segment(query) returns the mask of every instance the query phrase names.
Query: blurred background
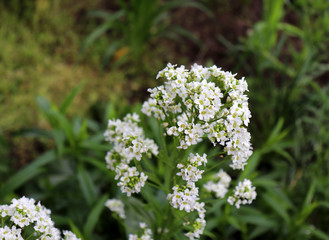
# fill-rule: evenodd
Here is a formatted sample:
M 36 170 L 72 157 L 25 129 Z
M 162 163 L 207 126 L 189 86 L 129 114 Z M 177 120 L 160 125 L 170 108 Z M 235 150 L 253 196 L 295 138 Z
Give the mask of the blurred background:
M 253 116 L 250 127 L 254 153 L 243 176 L 253 179 L 259 196 L 252 206 L 244 207 L 237 211 L 228 207 L 221 200 L 209 212 L 206 239 L 329 239 L 329 88 L 329 0 L 323 0 L 84 0 L 0 0 L 0 204 L 8 203 L 11 198 L 25 195 L 42 201 L 43 205 L 51 209 L 57 226 L 73 230 L 84 239 L 125 239 L 125 231 L 103 206 L 106 199 L 117 194 L 112 174 L 106 170 L 104 157 L 109 147 L 102 141 L 108 118 L 120 118 L 130 111 L 139 111 L 140 105 L 148 96 L 147 89 L 159 85 L 161 81 L 155 79 L 157 72 L 165 67 L 168 62 L 189 67 L 193 63 L 209 66 L 216 65 L 227 71 L 238 73 L 238 78 L 245 76 L 249 85 L 249 105 Z

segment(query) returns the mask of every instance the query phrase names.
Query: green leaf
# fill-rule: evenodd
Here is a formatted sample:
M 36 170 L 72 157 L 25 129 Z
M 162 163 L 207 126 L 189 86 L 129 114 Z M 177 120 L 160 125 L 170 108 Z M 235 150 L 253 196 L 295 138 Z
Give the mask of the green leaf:
M 271 189 L 269 188 L 271 188 L 279 186 L 277 185 L 279 184 L 275 181 L 265 176 L 258 178 L 252 180 L 254 186 L 258 187 L 259 186 L 267 188 Z
M 117 50 L 124 45 L 123 44 L 123 43 L 119 41 L 116 41 L 112 43 L 107 49 L 104 54 L 102 61 L 102 69 L 106 69 L 107 66 L 110 60 L 114 55 Z M 118 60 L 120 60 L 119 58 Z
M 78 173 L 77 175 L 80 187 L 82 191 L 83 195 L 89 206 L 90 206 L 95 202 L 97 193 L 96 189 L 92 180 L 89 174 L 86 170 L 83 164 L 79 164 L 78 167 Z
M 268 204 L 272 209 L 276 211 L 278 215 L 282 217 L 284 221 L 288 224 L 290 223 L 290 219 L 288 214 L 286 210 L 286 208 L 283 203 L 279 201 L 273 194 L 265 193 L 262 197 Z
M 271 227 L 267 226 L 258 226 L 256 227 L 255 227 L 251 233 L 250 232 L 249 238 L 252 239 L 257 237 L 264 233 L 271 231 Z
M 325 233 L 319 229 L 318 229 L 313 226 L 310 226 L 305 229 L 308 231 L 314 236 L 320 239 L 325 240 L 329 240 L 329 235 Z
M 112 175 L 107 167 L 106 168 L 105 159 L 104 161 L 100 161 L 92 157 L 86 156 L 80 156 L 79 158 L 84 161 L 89 163 L 90 164 L 91 164 L 108 175 L 111 176 L 112 176 Z
M 108 199 L 108 195 L 106 194 L 102 196 L 95 205 L 89 214 L 86 222 L 84 226 L 83 232 L 85 237 L 85 239 L 92 239 L 92 233 L 95 227 L 98 222 L 103 209 L 104 209 L 104 205 L 106 200 Z
M 316 187 L 316 184 L 314 180 L 313 180 L 311 185 L 309 189 L 306 197 L 303 204 L 303 209 L 310 205 L 314 196 L 315 191 Z
M 77 226 L 75 225 L 71 219 L 68 219 L 69 224 L 72 232 L 79 238 L 82 240 L 84 240 L 83 236 L 81 232 Z
M 80 53 L 80 57 L 93 42 L 107 31 L 112 28 L 115 27 L 116 21 L 119 18 L 124 15 L 124 13 L 123 11 L 119 11 L 112 15 L 107 18 L 107 21 L 97 28 L 86 38 L 81 47 Z
M 59 112 L 63 114 L 65 114 L 68 108 L 72 102 L 83 86 L 84 84 L 84 82 L 81 82 L 78 86 L 73 89 L 64 100 L 61 105 L 59 109 Z
M 248 163 L 245 168 L 243 172 L 240 174 L 239 181 L 241 181 L 245 178 L 247 178 L 253 173 L 254 173 L 258 165 L 261 160 L 262 152 L 258 150 L 257 150 L 253 152 L 252 156 L 248 159 Z
M 66 137 L 68 140 L 71 147 L 74 148 L 76 147 L 76 141 L 74 133 L 73 128 L 65 116 L 59 112 L 55 111 L 53 111 L 52 114 L 58 123 L 58 129 L 60 129 L 64 132 Z
M 278 24 L 278 29 L 283 31 L 287 34 L 291 36 L 293 36 L 298 37 L 302 39 L 304 36 L 304 32 L 299 28 L 295 26 L 288 23 L 286 23 L 282 22 Z
M 42 97 L 38 96 L 36 99 L 36 101 L 43 114 L 47 120 L 50 125 L 54 128 L 58 127 L 57 126 L 57 123 L 51 114 L 53 110 L 52 108 L 53 108 L 49 101 L 46 99 Z
M 0 189 L 0 199 L 4 198 L 7 194 L 11 193 L 14 191 L 39 174 L 44 170 L 40 168 L 50 163 L 56 159 L 56 156 L 54 151 L 49 151 L 39 157 L 26 167 L 21 170 L 15 174 L 5 182 L 2 185 Z
M 53 137 L 53 138 L 56 144 L 57 152 L 59 160 L 62 156 L 64 152 L 64 148 L 65 144 L 64 143 L 65 139 L 65 135 L 64 134 L 61 130 L 57 129 L 55 129 L 51 132 Z
M 242 227 L 240 223 L 237 219 L 237 218 L 232 216 L 228 216 L 227 219 L 228 222 L 237 229 L 240 230 L 242 229 Z

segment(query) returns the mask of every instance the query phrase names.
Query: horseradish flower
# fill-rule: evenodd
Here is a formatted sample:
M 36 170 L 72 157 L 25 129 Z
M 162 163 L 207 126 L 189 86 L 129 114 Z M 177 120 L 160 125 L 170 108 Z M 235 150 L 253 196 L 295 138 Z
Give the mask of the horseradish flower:
M 208 68 L 194 64 L 189 72 L 184 66 L 178 67 L 169 63 L 166 68 L 160 71 L 157 78 L 163 78 L 167 81 L 161 86 L 147 90 L 151 93 L 149 99 L 143 105 L 142 112 L 148 116 L 153 116 L 164 121 L 169 124 L 166 128 L 167 135 L 172 136 L 178 139 L 179 144 L 176 148 L 185 149 L 200 142 L 206 137 L 215 145 L 220 144 L 224 149 L 225 153 L 231 156 L 232 162 L 230 165 L 233 169 L 239 169 L 243 170 L 252 152 L 252 148 L 250 142 L 250 135 L 246 128 L 248 125 L 251 114 L 248 107 L 248 97 L 243 93 L 249 90 L 247 84 L 244 78 L 238 80 L 234 74 L 223 71 L 215 66 Z
M 201 176 L 204 170 L 199 170 L 197 167 L 201 166 L 203 164 L 204 166 L 207 162 L 206 155 L 205 153 L 202 157 L 198 154 L 194 155 L 195 154 L 190 154 L 189 158 L 187 159 L 187 163 L 186 165 L 182 164 L 178 164 L 177 167 L 181 171 L 176 174 L 183 177 L 181 178 L 189 183 L 191 182 L 192 183 L 197 181 L 203 177 Z
M 229 185 L 231 181 L 231 177 L 224 171 L 221 168 L 220 171 L 217 173 L 213 175 L 213 180 L 208 181 L 203 187 L 209 192 L 214 192 L 216 197 L 219 198 L 224 198 L 224 197 L 228 190 Z
M 127 196 L 131 196 L 132 193 L 139 193 L 144 185 L 148 177 L 142 172 L 137 171 L 136 167 L 128 167 L 127 171 L 122 172 L 121 175 L 119 183 L 118 181 L 118 186 L 120 186 L 121 190 L 123 193 L 127 193 Z
M 80 240 L 80 238 L 77 238 L 75 234 L 70 231 L 65 230 L 63 231 L 64 239 L 65 240 Z
M 139 116 L 135 113 L 129 114 L 124 117 L 123 121 L 117 119 L 115 120 L 109 120 L 106 132 L 104 133 L 105 139 L 114 145 L 112 150 L 108 152 L 105 158 L 108 168 L 116 173 L 115 179 L 119 180 L 118 185 L 122 189 L 120 190 L 129 196 L 133 193 L 139 193 L 144 185 L 148 177 L 142 172 L 137 171 L 136 167 L 131 165 L 132 160 L 142 161 L 141 160 L 143 156 L 150 157 L 152 155 L 158 155 L 158 147 L 152 139 L 145 138 L 143 129 L 138 126 Z
M 37 239 L 44 240 L 62 240 L 60 231 L 54 227 L 54 224 L 50 217 L 50 210 L 41 205 L 40 202 L 36 204 L 34 199 L 23 197 L 19 199 L 13 199 L 10 205 L 0 205 L 0 216 L 1 220 L 0 237 L 2 239 L 16 239 L 20 240 L 23 239 L 25 229 L 28 229 L 29 226 L 31 230 L 34 230 L 34 235 L 37 236 Z M 64 240 L 79 240 L 74 234 L 68 231 L 64 231 Z
M 117 199 L 109 199 L 105 202 L 105 206 L 111 210 L 112 211 L 116 213 L 123 219 L 125 219 L 126 218 L 124 209 L 124 205 L 122 201 Z
M 244 181 L 243 182 L 239 182 L 238 187 L 237 185 L 234 191 L 233 189 L 234 196 L 230 196 L 228 199 L 228 201 L 231 205 L 235 205 L 238 209 L 242 203 L 244 205 L 247 204 L 251 204 L 252 202 L 256 197 L 256 195 L 257 195 L 255 190 L 256 188 L 254 187 L 249 179 L 244 179 Z

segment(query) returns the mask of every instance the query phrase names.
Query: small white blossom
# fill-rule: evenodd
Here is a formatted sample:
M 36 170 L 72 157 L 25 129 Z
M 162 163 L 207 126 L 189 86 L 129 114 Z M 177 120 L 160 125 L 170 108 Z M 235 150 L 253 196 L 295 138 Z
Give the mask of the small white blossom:
M 75 234 L 70 231 L 66 231 L 68 230 L 64 231 L 63 230 L 64 240 L 82 240 L 79 238 L 77 238 Z
M 124 205 L 122 201 L 117 199 L 109 199 L 105 202 L 105 206 L 111 210 L 111 211 L 115 212 L 123 219 L 125 219 L 126 218 L 124 209 Z
M 231 205 L 235 205 L 238 209 L 242 203 L 244 205 L 247 204 L 251 204 L 252 202 L 256 197 L 256 195 L 257 195 L 255 190 L 256 188 L 254 187 L 249 179 L 244 179 L 244 181 L 239 183 L 233 191 L 234 195 L 229 197 L 228 200 L 228 201 Z

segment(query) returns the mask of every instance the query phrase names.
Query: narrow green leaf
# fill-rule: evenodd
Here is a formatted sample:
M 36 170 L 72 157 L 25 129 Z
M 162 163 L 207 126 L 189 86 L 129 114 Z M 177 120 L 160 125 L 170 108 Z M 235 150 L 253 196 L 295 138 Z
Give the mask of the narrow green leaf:
M 78 169 L 78 173 L 77 175 L 80 187 L 84 197 L 87 202 L 90 206 L 95 202 L 97 193 L 96 189 L 92 180 L 88 173 L 83 165 L 84 164 L 79 164 Z
M 264 233 L 271 231 L 271 227 L 269 226 L 257 226 L 257 227 L 253 229 L 253 230 L 248 237 L 250 238 L 248 239 L 253 239 L 259 236 Z
M 53 111 L 52 114 L 58 123 L 59 124 L 59 128 L 64 132 L 67 139 L 68 140 L 71 147 L 74 148 L 76 147 L 76 141 L 74 133 L 73 128 L 66 117 L 61 113 L 57 111 Z
M 310 186 L 307 194 L 303 204 L 303 209 L 310 205 L 314 196 L 315 191 L 316 187 L 316 184 L 314 180 L 313 179 L 311 186 Z
M 107 31 L 115 27 L 116 27 L 117 21 L 115 21 L 124 15 L 124 11 L 119 11 L 114 14 L 108 17 L 107 16 L 106 22 L 97 28 L 86 38 L 81 47 L 80 53 L 80 57 L 86 50 L 95 40 L 101 36 Z
M 108 175 L 111 176 L 113 175 L 111 173 L 110 175 L 110 170 L 106 167 L 105 158 L 104 161 L 101 161 L 96 159 L 92 157 L 84 156 L 80 156 L 79 158 L 84 161 L 89 163 L 90 164 L 91 164 Z
M 254 172 L 258 165 L 261 159 L 262 153 L 261 151 L 257 150 L 253 152 L 252 156 L 248 159 L 248 163 L 244 171 L 240 174 L 239 181 L 244 180 L 242 179 L 247 178 Z
M 65 138 L 64 134 L 61 130 L 57 129 L 55 129 L 51 132 L 56 145 L 58 157 L 60 159 L 62 156 L 64 152 L 64 144 Z
M 268 193 L 264 193 L 262 197 L 268 204 L 274 210 L 278 213 L 278 215 L 282 217 L 284 221 L 288 224 L 290 223 L 290 219 L 285 207 L 284 206 L 284 205 L 275 198 L 271 193 L 271 195 Z
M 68 108 L 72 102 L 83 86 L 84 84 L 84 82 L 80 82 L 80 84 L 78 84 L 78 86 L 73 89 L 64 100 L 61 105 L 59 109 L 59 111 L 60 113 L 65 114 Z
M 318 229 L 313 226 L 309 226 L 309 227 L 305 229 L 307 230 L 314 236 L 320 239 L 325 240 L 329 240 L 329 235 L 325 233 L 319 229 Z
M 54 151 L 49 151 L 39 157 L 26 167 L 21 170 L 15 174 L 10 178 L 1 186 L 0 191 L 0 198 L 3 198 L 8 194 L 14 191 L 18 188 L 20 187 L 28 181 L 42 172 L 41 166 L 42 167 L 50 163 L 56 159 L 56 156 Z
M 105 70 L 109 62 L 114 55 L 117 50 L 124 45 L 123 44 L 121 41 L 116 41 L 111 44 L 110 45 L 105 52 L 102 61 L 102 68 Z M 119 58 L 118 60 L 120 60 Z
M 287 34 L 291 36 L 293 36 L 298 37 L 302 39 L 304 36 L 304 32 L 299 28 L 295 26 L 288 23 L 286 23 L 282 22 L 278 24 L 278 29 L 283 31 Z
M 102 196 L 95 205 L 93 209 L 91 211 L 84 226 L 83 232 L 84 232 L 85 239 L 92 239 L 92 233 L 98 221 L 104 207 L 105 202 L 108 198 L 108 195 L 106 194 Z
M 242 229 L 242 227 L 238 220 L 236 220 L 238 219 L 232 216 L 228 216 L 227 219 L 228 222 L 237 229 L 240 230 Z
M 84 240 L 84 238 L 80 230 L 79 229 L 74 223 L 71 219 L 68 219 L 68 222 L 72 231 L 76 236 L 82 240 Z

